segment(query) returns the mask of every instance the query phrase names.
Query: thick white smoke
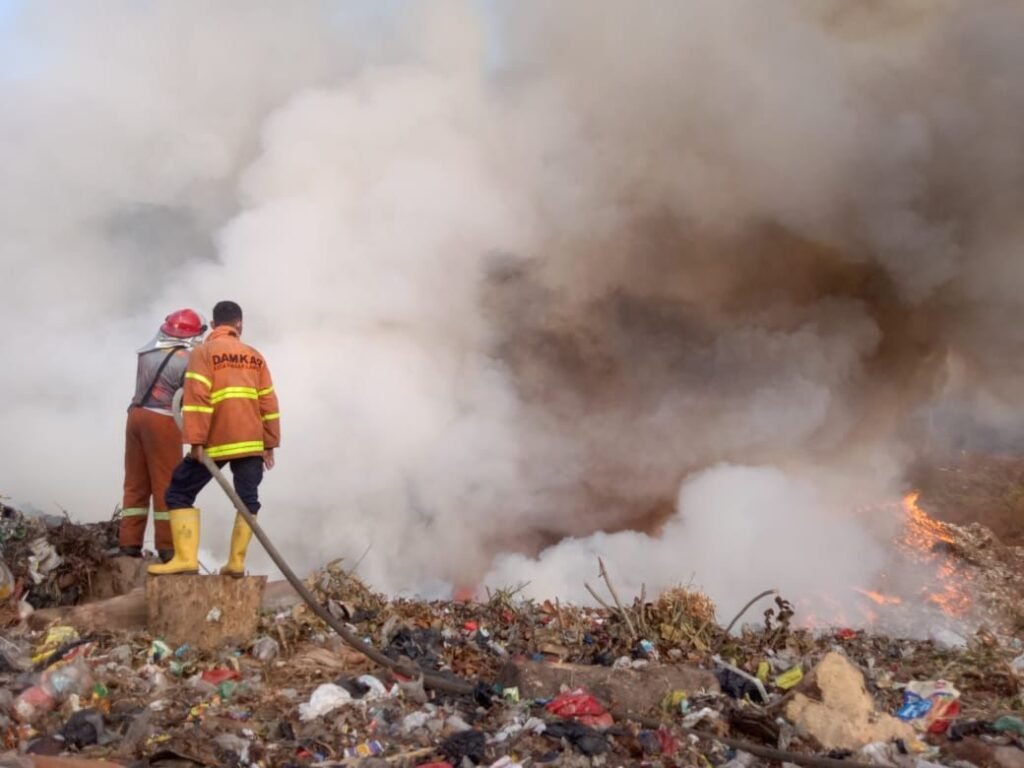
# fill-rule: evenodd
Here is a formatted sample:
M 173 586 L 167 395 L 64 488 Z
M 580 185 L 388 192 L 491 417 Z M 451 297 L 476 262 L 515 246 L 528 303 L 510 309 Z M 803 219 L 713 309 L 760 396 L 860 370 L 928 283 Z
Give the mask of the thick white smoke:
M 19 64 L 0 76 L 0 163 L 6 169 L 0 211 L 4 344 L 0 491 L 44 506 L 55 500 L 84 518 L 105 517 L 119 498 L 122 415 L 133 385 L 134 351 L 170 309 L 234 298 L 246 310 L 246 339 L 266 353 L 282 399 L 284 441 L 277 467 L 264 482 L 265 526 L 302 567 L 371 549 L 359 572 L 378 587 L 424 593 L 454 582 L 530 582 L 535 593 L 577 597 L 598 553 L 631 585 L 664 586 L 695 578 L 726 608 L 767 584 L 794 596 L 871 581 L 883 551 L 846 513 L 861 502 L 898 495 L 904 450 L 895 433 L 910 416 L 940 403 L 952 349 L 967 372 L 947 381 L 960 403 L 991 418 L 1015 404 L 1006 352 L 1023 338 L 1007 321 L 1019 307 L 1020 134 L 1024 96 L 1005 73 L 1018 70 L 1024 13 L 1007 2 L 879 3 L 855 12 L 838 2 L 426 3 L 384 5 L 315 3 L 108 2 L 85 9 L 33 1 L 13 20 Z M 231 523 L 228 505 L 213 487 L 203 495 L 205 549 L 222 550 Z
M 735 613 L 747 599 L 769 587 L 779 589 L 782 594 L 809 598 L 808 605 L 818 607 L 823 600 L 834 601 L 830 607 L 849 606 L 855 602 L 854 586 L 864 584 L 863 578 L 887 565 L 879 541 L 852 512 L 850 503 L 859 493 L 847 485 L 832 489 L 827 474 L 722 465 L 707 470 L 686 481 L 679 492 L 678 511 L 655 538 L 636 532 L 599 533 L 582 540 L 567 539 L 543 552 L 535 562 L 521 555 L 500 556 L 489 578 L 497 585 L 511 585 L 528 575 L 522 594 L 543 597 L 554 595 L 581 602 L 590 600 L 585 583 L 605 589 L 596 580 L 597 558 L 602 557 L 619 591 L 628 596 L 639 595 L 645 587 L 649 595 L 677 585 L 692 585 L 720 598 L 723 618 Z

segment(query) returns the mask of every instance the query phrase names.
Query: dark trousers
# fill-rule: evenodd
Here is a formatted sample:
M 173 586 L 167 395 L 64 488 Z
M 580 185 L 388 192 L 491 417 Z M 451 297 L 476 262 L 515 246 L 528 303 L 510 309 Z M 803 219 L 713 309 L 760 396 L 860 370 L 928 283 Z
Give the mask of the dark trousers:
M 171 481 L 165 495 L 167 509 L 172 510 L 194 507 L 196 497 L 213 477 L 202 463 L 187 455 L 177 466 L 172 474 Z M 241 458 L 215 462 L 219 469 L 230 462 L 234 488 L 251 513 L 255 515 L 259 510 L 261 505 L 258 499 L 258 487 L 262 479 L 264 468 L 262 456 L 250 456 Z

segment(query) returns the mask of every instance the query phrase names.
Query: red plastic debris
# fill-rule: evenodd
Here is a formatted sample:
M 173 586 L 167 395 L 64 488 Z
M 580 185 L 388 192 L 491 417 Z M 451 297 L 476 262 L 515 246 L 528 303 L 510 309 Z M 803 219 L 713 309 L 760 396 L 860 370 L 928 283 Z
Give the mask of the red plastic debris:
M 557 716 L 574 720 L 588 726 L 599 728 L 605 728 L 611 726 L 614 722 L 612 716 L 598 700 L 584 689 L 579 688 L 560 695 L 547 704 L 546 709 Z
M 836 638 L 846 640 L 856 637 L 856 633 L 853 629 L 847 628 L 842 628 L 836 631 Z
M 672 734 L 668 729 L 662 726 L 656 733 L 662 755 L 669 757 L 673 756 L 680 748 L 680 743 Z
M 229 680 L 240 679 L 240 674 L 236 670 L 224 668 L 206 670 L 202 674 L 201 679 L 205 682 L 216 685 Z
M 82 645 L 77 646 L 61 657 L 61 661 L 70 661 L 80 656 L 87 657 L 91 655 L 94 648 L 94 643 L 87 643 Z
M 934 719 L 927 728 L 927 733 L 938 734 L 944 734 L 949 728 L 951 724 L 960 713 L 960 699 L 944 700 L 939 699 L 933 706 L 932 715 Z
M 479 627 L 478 622 L 470 620 L 465 622 L 463 626 L 466 631 L 473 632 L 477 631 Z

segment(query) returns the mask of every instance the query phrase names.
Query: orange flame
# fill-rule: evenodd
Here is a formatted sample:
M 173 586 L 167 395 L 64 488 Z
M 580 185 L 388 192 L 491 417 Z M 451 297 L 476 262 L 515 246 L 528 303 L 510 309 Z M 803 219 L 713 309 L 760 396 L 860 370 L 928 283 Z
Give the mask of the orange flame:
M 947 525 L 933 519 L 918 506 L 919 492 L 915 491 L 905 495 L 902 504 L 904 511 L 908 518 L 907 531 L 905 538 L 906 543 L 917 550 L 931 551 L 932 547 L 939 542 L 953 543 L 954 539 Z
M 894 595 L 887 595 L 882 593 L 855 587 L 855 591 L 865 596 L 878 605 L 898 605 L 903 602 L 902 598 Z
M 953 527 L 933 518 L 919 506 L 920 491 L 913 491 L 904 496 L 899 506 L 892 504 L 885 507 L 902 516 L 902 530 L 894 539 L 893 544 L 910 559 L 922 566 L 929 575 L 930 583 L 916 594 L 902 593 L 892 594 L 886 587 L 893 586 L 886 574 L 880 574 L 880 582 L 867 587 L 857 587 L 853 590 L 884 610 L 892 606 L 925 602 L 951 617 L 967 616 L 973 605 L 967 586 L 971 579 L 970 572 L 961 567 L 949 547 L 939 546 L 956 543 Z M 878 608 L 872 609 L 865 604 L 858 608 L 864 623 L 871 624 L 878 618 Z
M 467 584 L 461 584 L 455 586 L 452 593 L 452 601 L 455 602 L 469 603 L 475 601 L 477 591 L 476 587 L 470 586 Z
M 919 492 L 915 491 L 905 495 L 902 505 L 906 516 L 906 528 L 900 545 L 919 560 L 929 560 L 935 557 L 934 548 L 939 542 L 951 544 L 955 541 L 949 526 L 932 518 L 918 506 Z M 940 589 L 924 594 L 925 599 L 935 605 L 943 612 L 951 616 L 964 616 L 971 608 L 971 599 L 962 583 L 968 576 L 958 570 L 954 561 L 947 555 L 937 567 L 935 577 Z

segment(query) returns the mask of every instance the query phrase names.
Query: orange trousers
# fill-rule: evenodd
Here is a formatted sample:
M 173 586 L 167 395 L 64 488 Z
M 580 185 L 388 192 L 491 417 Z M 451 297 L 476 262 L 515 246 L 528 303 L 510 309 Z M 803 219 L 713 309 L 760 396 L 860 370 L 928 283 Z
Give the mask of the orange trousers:
M 129 409 L 126 428 L 124 492 L 119 530 L 119 546 L 143 546 L 151 498 L 154 512 L 155 545 L 158 550 L 174 550 L 168 513 L 164 497 L 174 469 L 182 458 L 182 434 L 172 417 L 137 407 Z

